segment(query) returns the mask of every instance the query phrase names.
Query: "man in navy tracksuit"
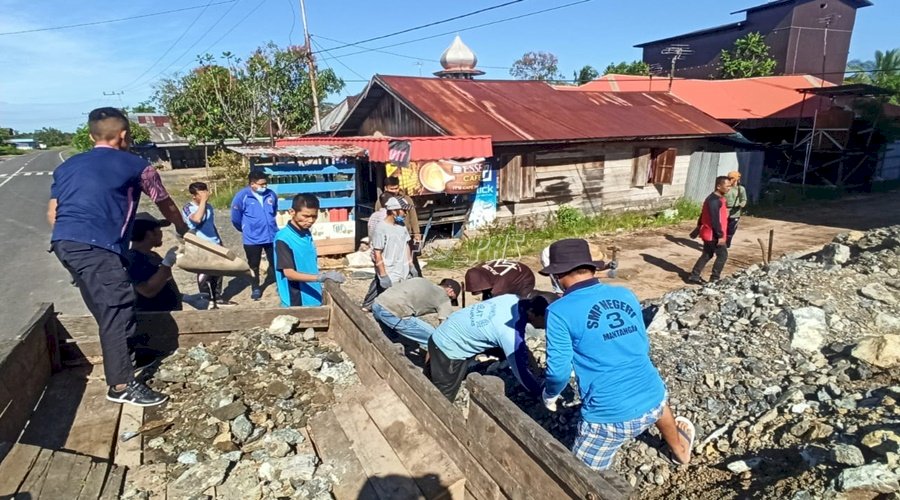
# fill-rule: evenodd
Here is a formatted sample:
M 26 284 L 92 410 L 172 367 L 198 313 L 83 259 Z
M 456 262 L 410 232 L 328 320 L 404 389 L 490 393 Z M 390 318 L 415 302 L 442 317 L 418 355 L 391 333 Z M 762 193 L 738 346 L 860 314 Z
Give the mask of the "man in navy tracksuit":
M 231 219 L 233 226 L 241 233 L 247 260 L 253 274 L 251 286 L 251 298 L 258 301 L 262 295 L 260 284 L 259 268 L 263 251 L 265 252 L 270 272 L 274 269 L 273 243 L 278 229 L 276 222 L 278 199 L 274 191 L 268 189 L 266 174 L 260 171 L 252 171 L 249 175 L 249 185 L 237 193 L 232 202 Z
M 141 194 L 146 193 L 181 235 L 188 231 L 178 209 L 163 186 L 157 171 L 143 159 L 126 151 L 130 145 L 129 120 L 116 108 L 97 108 L 89 114 L 88 125 L 95 147 L 91 150 L 71 157 L 54 171 L 48 210 L 48 221 L 52 227 L 51 249 L 74 278 L 85 303 L 98 324 L 106 382 L 110 387 L 106 398 L 111 401 L 150 407 L 166 401 L 167 397 L 151 389 L 134 377 L 135 366 L 132 358 L 136 344 L 135 292 L 127 271 L 125 258 Z
M 608 470 L 618 449 L 629 439 L 636 437 L 652 425 L 656 425 L 679 463 L 688 463 L 695 432 L 693 424 L 683 417 L 675 418 L 667 403 L 665 384 L 649 355 L 649 344 L 640 304 L 632 292 L 626 288 L 601 284 L 594 274 L 604 263 L 592 259 L 587 241 L 580 239 L 567 239 L 554 242 L 549 248 L 549 264 L 539 272 L 544 275 L 555 276 L 564 292 L 563 297 L 550 304 L 546 314 L 547 366 L 543 397 L 545 406 L 553 412 L 560 394 L 567 385 L 574 370 L 582 404 L 578 435 L 573 446 L 573 453 L 589 467 L 596 470 Z

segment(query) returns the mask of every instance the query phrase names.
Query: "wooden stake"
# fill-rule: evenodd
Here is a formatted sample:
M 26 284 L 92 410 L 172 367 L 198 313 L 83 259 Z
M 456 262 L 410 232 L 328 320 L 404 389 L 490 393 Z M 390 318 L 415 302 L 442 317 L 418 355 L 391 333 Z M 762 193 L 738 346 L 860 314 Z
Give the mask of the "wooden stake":
M 757 240 L 761 250 L 763 264 L 767 264 L 768 263 L 766 250 L 765 245 L 762 239 L 758 238 Z
M 768 248 L 767 259 L 768 262 L 771 262 L 772 258 L 773 251 L 774 231 L 774 229 L 770 229 L 769 234 Z

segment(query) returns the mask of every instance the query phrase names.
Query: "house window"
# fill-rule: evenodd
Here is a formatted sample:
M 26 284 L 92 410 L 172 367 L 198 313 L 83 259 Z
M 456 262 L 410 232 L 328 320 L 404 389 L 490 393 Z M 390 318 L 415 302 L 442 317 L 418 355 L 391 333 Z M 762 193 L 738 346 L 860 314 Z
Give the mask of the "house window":
M 636 148 L 633 163 L 633 170 L 632 187 L 643 187 L 649 184 L 660 185 L 671 185 L 673 181 L 674 167 L 677 156 L 677 148 Z

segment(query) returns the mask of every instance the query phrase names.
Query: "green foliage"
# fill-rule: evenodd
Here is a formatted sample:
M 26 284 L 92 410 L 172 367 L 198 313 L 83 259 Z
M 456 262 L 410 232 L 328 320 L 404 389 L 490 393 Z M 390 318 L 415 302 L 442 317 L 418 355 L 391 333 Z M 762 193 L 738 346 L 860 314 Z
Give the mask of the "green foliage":
M 551 242 L 565 238 L 590 238 L 598 234 L 626 230 L 634 230 L 672 225 L 688 220 L 695 220 L 699 217 L 701 206 L 689 200 L 679 199 L 672 207 L 675 211 L 674 216 L 666 217 L 659 213 L 626 212 L 604 213 L 594 216 L 587 216 L 576 208 L 564 205 L 560 206 L 555 213 L 542 220 L 518 221 L 508 224 L 489 227 L 474 237 L 464 239 L 448 251 L 438 252 L 428 258 L 429 267 L 449 269 L 470 266 L 480 261 L 501 258 L 519 259 L 524 255 L 535 254 Z
M 25 151 L 17 149 L 16 147 L 10 144 L 0 143 L 0 156 L 20 155 L 25 153 Z
M 855 60 L 848 62 L 847 71 L 855 72 L 845 79 L 845 83 L 861 83 L 875 85 L 892 91 L 893 95 L 889 99 L 890 104 L 900 105 L 900 49 L 883 51 L 876 51 L 874 60 L 865 61 Z
M 236 153 L 223 149 L 218 149 L 213 154 L 209 155 L 207 160 L 210 170 L 210 178 L 215 179 L 237 181 L 245 185 L 248 182 L 249 170 L 249 163 L 245 162 L 242 156 Z
M 590 65 L 584 65 L 580 70 L 573 73 L 574 81 L 575 85 L 583 85 L 590 82 L 600 76 L 598 71 Z
M 313 120 L 312 95 L 308 78 L 307 54 L 304 48 L 294 46 L 283 49 L 271 42 L 257 50 L 245 61 L 228 52 L 224 53 L 221 61 L 208 54 L 199 58 L 200 65 L 185 76 L 163 80 L 156 88 L 155 99 L 172 119 L 175 131 L 193 142 L 208 142 L 221 143 L 228 138 L 236 138 L 246 145 L 252 138 L 268 134 L 270 117 L 274 135 L 281 136 L 303 133 L 312 126 Z M 317 97 L 322 102 L 327 95 L 341 90 L 345 84 L 330 68 L 317 73 Z
M 84 124 L 78 128 L 74 134 L 71 141 L 71 146 L 78 152 L 83 152 L 93 148 L 93 140 L 91 139 L 89 130 L 87 124 Z
M 729 50 L 722 50 L 720 57 L 719 77 L 723 79 L 733 79 L 769 76 L 773 75 L 777 62 L 771 55 L 770 49 L 761 33 L 753 32 L 735 41 L 733 48 Z
M 631 62 L 624 61 L 617 63 L 612 63 L 607 66 L 604 71 L 603 75 L 612 74 L 631 75 L 648 76 L 650 73 L 650 65 L 642 61 L 635 60 Z
M 33 132 L 32 136 L 36 142 L 44 144 L 49 147 L 54 147 L 66 145 L 71 141 L 72 134 L 63 132 L 55 128 L 49 127 L 45 127 L 41 129 Z
M 145 100 L 137 105 L 130 108 L 129 111 L 133 113 L 156 113 L 157 109 L 150 100 Z
M 510 75 L 519 80 L 537 80 L 551 82 L 557 82 L 563 78 L 558 69 L 558 58 L 550 52 L 538 52 L 527 52 L 518 60 L 514 62 L 510 70 Z

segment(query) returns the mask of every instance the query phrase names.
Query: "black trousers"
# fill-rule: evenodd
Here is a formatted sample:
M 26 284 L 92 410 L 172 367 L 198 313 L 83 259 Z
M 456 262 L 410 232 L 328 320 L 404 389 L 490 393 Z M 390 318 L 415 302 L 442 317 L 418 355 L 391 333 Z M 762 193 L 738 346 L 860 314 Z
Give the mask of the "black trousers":
M 274 260 L 273 255 L 274 243 L 264 244 L 251 245 L 243 244 L 248 264 L 252 272 L 252 288 L 260 288 L 260 280 L 259 271 L 262 254 L 264 251 L 269 265 L 269 273 L 274 273 Z
M 429 338 L 428 345 L 429 360 L 425 367 L 424 372 L 425 375 L 447 399 L 453 402 L 461 386 L 467 375 L 472 359 L 458 360 L 454 360 L 449 358 L 434 344 L 433 339 Z
M 727 248 L 731 248 L 732 241 L 738 227 L 739 222 L 740 218 L 728 218 L 727 231 L 727 237 L 726 244 Z
M 380 286 L 377 275 L 376 275 L 371 282 L 362 303 L 362 308 L 370 308 L 375 299 L 386 290 Z
M 116 253 L 87 244 L 68 241 L 57 241 L 52 245 L 52 250 L 63 265 L 73 276 L 85 303 L 98 324 L 100 341 L 107 384 L 111 386 L 128 383 L 133 380 L 132 355 L 135 345 L 141 341 L 136 335 L 136 317 L 134 307 L 136 296 L 125 267 L 124 259 Z
M 718 280 L 721 276 L 722 271 L 728 258 L 728 251 L 726 246 L 717 246 L 718 240 L 704 241 L 701 255 L 695 264 L 691 273 L 691 277 L 700 279 L 700 275 L 707 264 L 714 256 L 715 258 L 710 278 L 712 280 Z

